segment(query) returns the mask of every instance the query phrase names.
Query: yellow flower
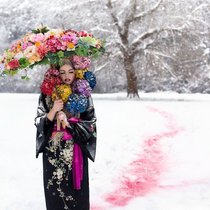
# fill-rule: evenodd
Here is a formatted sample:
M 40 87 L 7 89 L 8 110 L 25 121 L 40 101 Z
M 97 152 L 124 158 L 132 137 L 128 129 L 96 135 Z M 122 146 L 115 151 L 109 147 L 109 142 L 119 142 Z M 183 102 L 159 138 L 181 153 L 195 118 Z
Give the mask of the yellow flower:
M 61 85 L 56 86 L 56 90 L 53 91 L 52 96 L 52 101 L 55 101 L 57 97 L 58 98 L 61 98 L 64 103 L 68 100 L 70 94 L 72 94 L 72 91 L 69 85 L 65 84 Z
M 30 64 L 34 64 L 36 62 L 40 61 L 41 59 L 39 55 L 37 54 L 33 54 L 32 56 L 28 58 L 28 60 Z
M 20 42 L 17 46 L 17 50 L 20 50 L 21 48 L 21 46 Z
M 38 47 L 42 44 L 40 42 L 36 42 L 35 45 L 37 47 Z
M 76 46 L 71 42 L 70 41 L 67 45 L 67 47 L 70 49 L 72 49 Z
M 52 95 L 52 99 L 53 103 L 57 98 L 57 95 L 55 91 L 53 91 Z
M 85 78 L 84 77 L 84 73 L 89 69 L 85 68 L 87 69 L 77 69 L 75 73 L 76 78 L 81 79 Z
M 79 69 L 77 70 L 76 70 L 75 74 L 76 78 L 81 79 L 85 78 L 84 77 L 84 73 L 83 70 Z

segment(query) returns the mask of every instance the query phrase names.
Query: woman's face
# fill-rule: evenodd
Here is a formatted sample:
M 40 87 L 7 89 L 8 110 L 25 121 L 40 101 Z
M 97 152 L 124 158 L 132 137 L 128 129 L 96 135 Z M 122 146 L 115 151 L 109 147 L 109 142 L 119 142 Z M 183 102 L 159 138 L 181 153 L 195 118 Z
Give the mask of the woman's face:
M 64 65 L 60 67 L 59 71 L 60 73 L 60 77 L 62 80 L 62 82 L 68 85 L 72 84 L 72 83 L 74 80 L 75 76 L 75 72 L 72 66 L 68 64 L 64 64 Z

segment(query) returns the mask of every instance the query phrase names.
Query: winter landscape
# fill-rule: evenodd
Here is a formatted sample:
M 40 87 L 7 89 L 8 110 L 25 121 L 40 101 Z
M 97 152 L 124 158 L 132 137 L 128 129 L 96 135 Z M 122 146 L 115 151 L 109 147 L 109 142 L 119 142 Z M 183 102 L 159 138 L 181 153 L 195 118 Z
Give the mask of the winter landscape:
M 103 57 L 92 65 L 91 69 L 97 77 L 98 84 L 95 90 L 98 93 L 122 92 L 130 85 L 129 80 L 133 83 L 135 88 L 145 92 L 168 91 L 183 93 L 210 93 L 210 35 L 209 23 L 210 21 L 210 0 L 110 0 L 82 0 L 78 1 L 60 0 L 55 1 L 47 0 L 14 0 L 9 4 L 4 0 L 0 0 L 0 53 L 7 48 L 26 33 L 38 27 L 41 23 L 52 28 L 61 28 L 79 30 L 77 31 L 85 30 L 106 41 L 106 52 Z M 40 84 L 43 78 L 43 74 L 37 73 L 44 70 L 36 69 L 27 72 L 33 82 L 28 83 L 14 78 L 8 78 L 0 82 L 0 92 L 7 92 L 38 93 Z
M 105 45 L 105 53 L 96 62 L 93 58 L 89 69 L 97 77 L 97 84 L 92 94 L 97 118 L 97 151 L 95 163 L 89 161 L 89 173 L 91 210 L 210 210 L 210 169 L 209 165 L 210 155 L 210 94 L 210 0 L 82 0 L 78 1 L 60 0 L 53 1 L 49 0 L 14 0 L 9 3 L 5 0 L 0 0 L 0 61 L 4 58 L 3 52 L 21 37 L 32 30 L 44 26 L 54 29 L 64 30 L 71 29 L 82 32 L 86 31 L 101 39 Z M 4 72 L 5 62 L 0 65 L 0 176 L 0 210 L 46 210 L 43 183 L 42 155 L 35 159 L 36 139 L 36 129 L 34 123 L 40 90 L 40 85 L 49 66 L 45 65 L 37 65 L 32 69 L 23 67 L 14 77 L 7 77 Z M 3 59 L 7 62 L 14 57 L 7 52 L 8 59 Z M 39 51 L 35 50 L 29 58 L 33 57 Z M 30 80 L 21 80 L 21 76 Z M 23 49 L 23 45 L 16 45 Z
M 209 123 L 209 112 L 210 99 L 209 95 L 193 94 L 164 94 L 160 93 L 140 94 L 141 100 L 127 100 L 125 92 L 120 94 L 93 94 L 97 117 L 97 128 L 98 132 L 97 155 L 95 163 L 90 162 L 91 210 L 98 210 L 189 210 L 208 210 L 210 206 L 210 170 L 208 162 L 210 158 L 210 148 L 209 138 L 210 134 Z M 35 128 L 33 121 L 36 113 L 38 94 L 1 94 L 0 114 L 1 118 L 0 125 L 1 129 L 0 138 L 0 166 L 1 170 L 0 181 L 0 210 L 38 210 L 45 209 L 44 196 L 42 182 L 42 158 L 35 159 Z

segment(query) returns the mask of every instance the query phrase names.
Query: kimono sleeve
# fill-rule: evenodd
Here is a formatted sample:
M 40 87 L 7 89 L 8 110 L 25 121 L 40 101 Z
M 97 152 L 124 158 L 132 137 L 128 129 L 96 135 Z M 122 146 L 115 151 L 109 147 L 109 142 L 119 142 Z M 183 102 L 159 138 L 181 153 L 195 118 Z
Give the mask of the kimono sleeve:
M 41 94 L 39 98 L 38 106 L 37 110 L 37 114 L 34 121 L 35 121 L 34 124 L 35 125 L 37 129 L 36 134 L 36 158 L 38 158 L 39 153 L 43 152 L 45 148 L 46 143 L 48 140 L 52 132 L 54 121 L 50 121 L 47 117 L 47 113 L 49 112 L 44 101 L 44 96 Z
M 80 114 L 80 120 L 76 123 L 71 123 L 71 119 L 70 122 L 70 130 L 73 136 L 75 143 L 78 143 L 83 151 L 87 156 L 90 160 L 95 161 L 96 149 L 97 132 L 96 129 L 96 118 L 95 111 L 91 97 L 89 97 L 89 105 L 88 109 L 84 112 Z

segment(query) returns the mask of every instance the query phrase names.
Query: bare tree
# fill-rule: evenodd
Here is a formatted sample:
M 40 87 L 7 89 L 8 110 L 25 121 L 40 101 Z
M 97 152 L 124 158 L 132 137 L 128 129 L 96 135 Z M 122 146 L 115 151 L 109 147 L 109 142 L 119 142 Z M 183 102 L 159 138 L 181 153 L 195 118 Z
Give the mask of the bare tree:
M 120 40 L 118 44 L 120 50 L 122 54 L 124 67 L 127 79 L 127 96 L 132 97 L 139 97 L 138 92 L 138 85 L 137 76 L 135 71 L 134 62 L 136 55 L 143 54 L 152 54 L 158 58 L 163 57 L 174 60 L 172 55 L 162 53 L 160 48 L 156 49 L 152 47 L 157 40 L 159 34 L 166 32 L 167 34 L 172 33 L 176 33 L 184 31 L 184 29 L 192 27 L 189 23 L 193 21 L 200 24 L 202 23 L 200 19 L 195 17 L 194 13 L 202 8 L 207 6 L 207 4 L 201 4 L 194 8 L 187 14 L 177 14 L 173 16 L 174 20 L 172 21 L 167 20 L 169 16 L 165 11 L 166 18 L 166 23 L 155 25 L 150 24 L 155 16 L 154 12 L 158 14 L 156 16 L 161 15 L 157 13 L 159 9 L 165 10 L 169 2 L 162 0 L 153 1 L 152 5 L 148 8 L 142 12 L 138 11 L 144 7 L 139 7 L 140 2 L 137 0 L 129 0 L 128 7 L 125 7 L 123 12 L 124 14 L 124 19 L 120 18 L 119 12 L 116 8 L 116 1 L 111 0 L 107 0 L 107 6 L 113 21 L 113 23 L 117 30 L 118 35 Z M 133 31 L 133 25 L 140 25 L 144 31 L 138 30 Z M 175 76 L 170 67 L 168 69 L 164 62 L 162 62 L 163 66 L 169 71 L 172 76 Z M 148 23 L 149 27 L 145 28 L 143 24 L 145 24 L 145 19 Z M 196 33 L 196 31 L 190 30 L 190 33 Z M 141 4 L 145 3 L 145 1 L 141 1 Z M 170 10 L 171 14 L 173 12 Z
M 126 16 L 123 24 L 120 24 L 120 21 L 115 13 L 114 14 L 112 0 L 108 0 L 107 5 L 110 11 L 110 13 L 115 24 L 121 41 L 120 45 L 120 49 L 123 55 L 123 60 L 124 68 L 126 73 L 127 81 L 127 96 L 131 97 L 135 97 L 135 96 L 139 97 L 138 93 L 137 82 L 137 77 L 135 71 L 135 69 L 133 63 L 136 54 L 139 50 L 138 47 L 141 42 L 148 37 L 152 35 L 156 31 L 150 31 L 145 33 L 141 35 L 135 40 L 131 43 L 129 41 L 130 25 L 135 21 L 140 21 L 140 20 L 154 11 L 159 7 L 162 1 L 163 0 L 159 0 L 157 4 L 154 7 L 147 11 L 139 14 L 137 14 L 137 1 L 135 0 L 131 0 L 130 2 L 130 6 L 129 11 Z

